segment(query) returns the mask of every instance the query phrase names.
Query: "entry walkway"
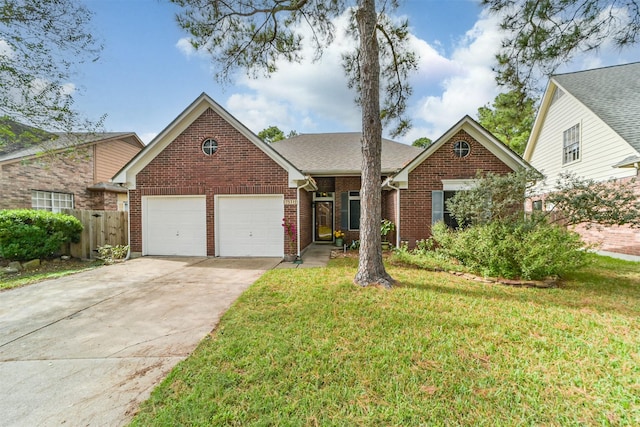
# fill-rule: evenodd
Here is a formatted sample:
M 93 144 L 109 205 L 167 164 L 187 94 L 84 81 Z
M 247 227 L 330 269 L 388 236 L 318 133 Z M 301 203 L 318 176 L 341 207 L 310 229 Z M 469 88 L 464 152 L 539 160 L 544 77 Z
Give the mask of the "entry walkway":
M 287 262 L 283 261 L 274 268 L 281 269 L 302 268 L 325 267 L 327 264 L 330 258 L 331 251 L 338 248 L 331 244 L 323 244 L 313 243 L 305 249 L 302 254 L 302 264 L 298 264 L 291 262 Z

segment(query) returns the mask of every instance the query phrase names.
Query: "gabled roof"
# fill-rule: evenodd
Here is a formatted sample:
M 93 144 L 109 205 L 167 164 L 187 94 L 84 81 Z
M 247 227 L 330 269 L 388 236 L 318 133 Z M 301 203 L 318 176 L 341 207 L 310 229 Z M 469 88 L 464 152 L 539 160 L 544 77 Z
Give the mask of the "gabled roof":
M 362 167 L 361 133 L 357 132 L 349 133 L 333 133 L 303 134 L 273 143 L 272 147 L 282 155 L 288 159 L 305 174 L 316 175 L 360 175 Z M 382 139 L 382 174 L 394 174 L 420 153 L 422 149 L 386 139 Z
M 111 180 L 116 183 L 124 183 L 129 189 L 135 189 L 136 183 L 136 175 L 145 167 L 198 118 L 208 109 L 210 108 L 251 142 L 284 169 L 289 173 L 289 186 L 294 187 L 301 181 L 307 181 L 306 177 L 291 163 L 268 144 L 263 141 L 204 92 L 196 99 L 162 131 L 141 151 L 122 168 Z
M 408 175 L 462 129 L 494 155 L 514 171 L 523 168 L 533 168 L 527 162 L 483 127 L 476 121 L 466 114 L 464 117 L 424 150 L 392 178 L 392 182 L 400 183 L 402 189 L 408 182 Z
M 18 141 L 5 146 L 0 145 L 0 162 L 3 162 L 31 157 L 43 152 L 54 152 L 74 147 L 79 147 L 95 143 L 100 143 L 118 139 L 128 139 L 133 145 L 138 145 L 142 148 L 144 144 L 134 132 L 93 132 L 77 133 L 49 132 L 35 128 L 5 119 L 2 123 L 9 127 L 18 137 Z M 26 134 L 30 135 L 26 137 L 20 137 Z
M 540 109 L 524 154 L 525 159 L 530 159 L 534 149 L 536 141 L 552 99 L 554 91 L 559 88 L 572 96 L 590 110 L 639 153 L 640 150 L 640 62 L 556 75 L 551 77 L 543 98 Z
M 69 134 L 61 132 L 52 132 L 53 137 L 44 141 L 25 144 L 12 145 L 6 150 L 0 151 L 0 162 L 34 156 L 43 152 L 54 152 L 70 148 L 116 140 L 130 139 L 133 144 L 144 148 L 144 144 L 134 132 L 119 132 L 75 133 Z

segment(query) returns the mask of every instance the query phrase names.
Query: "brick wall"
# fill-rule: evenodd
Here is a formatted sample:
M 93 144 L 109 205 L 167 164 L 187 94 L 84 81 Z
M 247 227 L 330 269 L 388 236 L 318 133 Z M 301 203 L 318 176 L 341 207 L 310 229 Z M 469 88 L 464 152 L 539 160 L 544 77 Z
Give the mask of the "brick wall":
M 93 195 L 86 187 L 93 185 L 93 171 L 94 165 L 93 148 L 76 150 L 71 153 L 50 155 L 7 163 L 0 166 L 0 180 L 2 184 L 0 188 L 0 209 L 31 208 L 31 190 L 36 190 L 74 194 L 75 209 L 103 209 L 94 205 Z
M 206 195 L 207 247 L 207 255 L 211 256 L 215 255 L 215 240 L 214 195 L 227 194 L 284 194 L 284 199 L 296 199 L 296 188 L 288 188 L 288 173 L 227 122 L 215 113 L 212 109 L 208 109 L 144 168 L 136 177 L 136 190 L 130 191 L 130 203 L 131 251 L 142 252 L 141 197 L 151 195 Z M 204 154 L 201 147 L 203 141 L 208 138 L 214 138 L 218 143 L 218 150 L 211 157 Z M 285 205 L 285 216 L 288 222 L 296 223 L 296 205 Z M 288 239 L 285 235 L 283 250 L 288 253 Z
M 478 171 L 500 173 L 510 173 L 511 169 L 462 129 L 444 144 L 413 171 L 409 175 L 408 189 L 401 190 L 400 201 L 401 222 L 400 239 L 408 242 L 410 247 L 415 247 L 415 241 L 431 237 L 431 223 L 432 203 L 431 190 L 443 190 L 442 180 L 451 179 L 473 179 Z M 453 148 L 454 143 L 460 140 L 468 142 L 471 148 L 470 154 L 463 158 L 459 158 L 454 155 Z
M 581 224 L 571 228 L 581 235 L 583 241 L 591 245 L 595 245 L 595 250 L 600 250 L 617 253 L 636 256 L 640 256 L 640 230 L 625 226 L 619 226 L 605 227 L 596 225 L 589 227 L 585 224 Z M 531 200 L 527 200 L 524 208 L 528 211 L 532 211 L 532 200 L 545 200 L 545 195 L 538 195 Z M 640 182 L 635 177 L 635 192 L 640 199 Z M 634 178 L 630 177 L 629 178 L 621 179 L 620 182 L 629 182 Z
M 313 212 L 312 208 L 313 192 L 308 192 L 305 190 L 300 190 L 300 249 L 303 249 L 313 242 L 314 227 L 313 220 Z
M 341 201 L 341 195 L 343 192 L 354 191 L 359 191 L 361 187 L 361 178 L 358 176 L 354 177 L 336 177 L 335 180 L 335 227 L 337 230 L 341 230 L 345 233 L 344 242 L 349 245 L 354 240 L 359 240 L 359 231 L 355 230 L 350 230 L 341 227 L 342 221 L 341 208 L 342 210 Z

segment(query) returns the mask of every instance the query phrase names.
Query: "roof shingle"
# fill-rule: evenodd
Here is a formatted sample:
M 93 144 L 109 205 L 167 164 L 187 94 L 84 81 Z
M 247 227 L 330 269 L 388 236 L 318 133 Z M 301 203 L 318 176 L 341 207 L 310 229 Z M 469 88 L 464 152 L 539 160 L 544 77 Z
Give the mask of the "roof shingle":
M 564 89 L 576 98 L 599 117 L 635 149 L 640 152 L 640 62 L 628 64 L 557 75 L 552 78 Z
M 272 143 L 272 147 L 304 173 L 309 174 L 360 174 L 362 167 L 361 133 L 353 132 L 351 133 L 335 133 L 303 134 L 280 141 Z M 400 169 L 424 151 L 419 148 L 382 138 L 382 170 L 383 174 L 393 173 Z

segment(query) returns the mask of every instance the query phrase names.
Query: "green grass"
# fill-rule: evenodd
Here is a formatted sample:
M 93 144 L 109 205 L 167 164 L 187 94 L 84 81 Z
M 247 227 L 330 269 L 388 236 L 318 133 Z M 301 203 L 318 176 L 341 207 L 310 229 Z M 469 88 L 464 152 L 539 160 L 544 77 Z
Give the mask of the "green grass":
M 50 279 L 54 279 L 97 267 L 104 264 L 101 262 L 93 262 L 89 263 L 80 261 L 74 262 L 69 261 L 67 262 L 54 263 L 48 262 L 42 266 L 34 270 L 24 271 L 2 275 L 0 275 L 0 291 L 36 283 Z
M 333 260 L 327 269 L 270 270 L 235 303 L 215 330 L 188 359 L 177 366 L 143 406 L 132 425 L 254 425 L 319 426 L 504 425 L 640 425 L 640 264 L 597 257 L 592 265 L 566 279 L 558 289 L 517 288 L 473 282 L 451 275 L 395 266 L 388 269 L 399 282 L 393 290 L 354 287 L 355 259 Z

